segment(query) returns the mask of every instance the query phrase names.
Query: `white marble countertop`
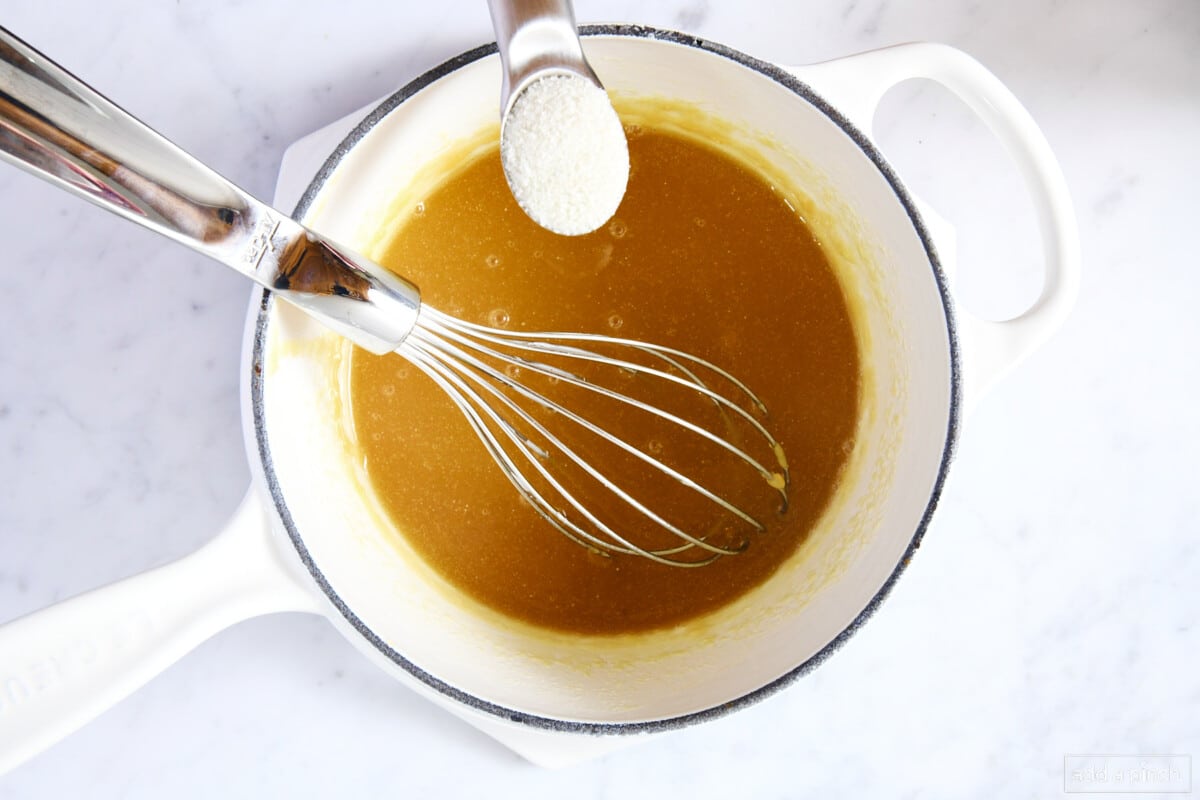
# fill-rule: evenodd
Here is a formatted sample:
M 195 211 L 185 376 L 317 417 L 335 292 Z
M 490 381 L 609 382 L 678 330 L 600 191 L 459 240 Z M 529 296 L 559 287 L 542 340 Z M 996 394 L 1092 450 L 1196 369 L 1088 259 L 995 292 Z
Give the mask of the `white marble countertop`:
M 747 710 L 564 771 L 541 771 L 395 684 L 317 616 L 262 617 L 219 634 L 95 722 L 0 780 L 0 797 L 464 796 L 517 797 L 1048 797 L 1062 792 L 1064 754 L 1200 754 L 1200 480 L 1197 413 L 1200 274 L 1192 235 L 1200 209 L 1200 6 L 1191 0 L 976 3 L 963 0 L 845 0 L 839 3 L 577 0 L 579 21 L 631 21 L 684 30 L 778 62 L 800 64 L 909 40 L 945 41 L 974 55 L 1011 87 L 1038 120 L 1061 160 L 1078 208 L 1085 269 L 1080 303 L 1064 330 L 985 399 L 969 421 L 938 514 L 913 564 L 875 618 L 824 666 L 789 689 Z M 0 621 L 190 553 L 210 537 L 236 505 L 249 480 L 239 421 L 239 349 L 249 287 L 242 278 L 0 164 L 0 236 L 5 252 L 0 300 Z M 290 142 L 404 84 L 429 66 L 492 37 L 484 0 L 431 3 L 136 2 L 7 3 L 0 22 L 259 197 L 270 197 L 282 152 Z M 877 139 L 911 186 L 958 227 L 962 303 L 989 315 L 1016 311 L 1038 290 L 1037 246 L 1025 195 L 981 125 L 940 91 L 918 86 L 896 89 L 877 118 Z

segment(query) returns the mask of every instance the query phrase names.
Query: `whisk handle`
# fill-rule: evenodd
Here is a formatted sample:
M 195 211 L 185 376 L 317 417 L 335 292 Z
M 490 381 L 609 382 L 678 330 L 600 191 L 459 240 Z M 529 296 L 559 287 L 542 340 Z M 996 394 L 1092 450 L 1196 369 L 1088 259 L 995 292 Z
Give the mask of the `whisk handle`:
M 405 338 L 415 322 L 420 300 L 416 287 L 367 260 L 309 230 L 246 193 L 123 110 L 8 31 L 0 27 L 0 157 L 103 208 L 224 263 L 305 310 L 336 331 L 375 352 L 389 352 Z

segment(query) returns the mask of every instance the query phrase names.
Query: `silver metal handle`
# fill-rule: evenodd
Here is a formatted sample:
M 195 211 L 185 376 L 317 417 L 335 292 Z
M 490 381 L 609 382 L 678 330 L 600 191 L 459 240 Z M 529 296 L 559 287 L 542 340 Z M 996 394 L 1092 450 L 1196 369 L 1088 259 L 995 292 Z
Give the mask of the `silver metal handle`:
M 257 200 L 130 115 L 8 31 L 0 27 L 0 157 L 102 207 L 226 264 L 306 311 L 331 328 L 376 353 L 390 352 L 407 336 L 415 321 L 421 300 L 416 286 L 308 229 Z
M 510 103 L 528 83 L 546 73 L 571 71 L 600 86 L 600 82 L 583 54 L 570 0 L 488 0 L 489 7 L 503 68 L 503 80 L 501 98 L 501 115 L 505 117 Z

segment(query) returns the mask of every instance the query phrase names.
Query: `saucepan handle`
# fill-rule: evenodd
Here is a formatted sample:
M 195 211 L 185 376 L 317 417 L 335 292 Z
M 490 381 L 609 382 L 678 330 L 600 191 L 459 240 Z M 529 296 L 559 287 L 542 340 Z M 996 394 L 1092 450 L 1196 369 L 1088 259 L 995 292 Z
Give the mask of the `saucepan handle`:
M 210 636 L 241 620 L 276 611 L 317 611 L 317 595 L 285 564 L 272 540 L 266 510 L 252 488 L 224 530 L 208 545 L 181 560 L 76 597 L 0 626 L 0 775 L 63 738 L 128 695 Z
M 1080 267 L 1078 229 L 1065 178 L 1040 128 L 1008 88 L 974 59 L 951 46 L 916 42 L 791 70 L 869 135 L 875 112 L 885 92 L 905 79 L 922 78 L 937 81 L 963 100 L 989 127 L 1005 147 L 1023 177 L 1035 207 L 1044 253 L 1044 280 L 1039 297 L 1026 311 L 1002 323 L 987 321 L 960 310 L 956 315 L 964 354 L 964 392 L 968 407 L 1000 378 L 1043 343 L 1063 323 L 1078 294 Z

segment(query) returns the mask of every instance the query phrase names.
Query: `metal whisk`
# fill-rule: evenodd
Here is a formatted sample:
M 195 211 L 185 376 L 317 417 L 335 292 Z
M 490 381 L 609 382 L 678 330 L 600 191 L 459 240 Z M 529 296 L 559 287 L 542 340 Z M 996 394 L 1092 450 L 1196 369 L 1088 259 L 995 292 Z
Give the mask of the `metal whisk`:
M 396 350 L 426 373 L 454 400 L 507 478 L 550 524 L 578 543 L 599 552 L 633 554 L 674 566 L 700 566 L 743 550 L 749 542 L 746 532 L 764 530 L 764 524 L 734 500 L 690 477 L 685 466 L 673 466 L 616 429 L 622 427 L 637 429 L 643 442 L 691 440 L 689 453 L 700 447 L 719 460 L 720 472 L 745 472 L 759 492 L 777 495 L 780 512 L 787 508 L 788 469 L 781 446 L 754 414 L 766 415 L 761 401 L 737 379 L 712 363 L 675 349 L 638 341 L 583 333 L 514 333 L 469 323 L 423 306 L 414 329 Z M 653 476 L 660 476 L 688 501 L 700 500 L 699 530 L 689 530 L 637 494 Z M 631 468 L 618 475 L 601 471 L 579 452 L 580 439 L 595 438 L 598 449 L 625 456 Z M 605 424 L 556 398 L 564 384 L 606 402 Z M 610 519 L 615 505 L 632 530 L 655 529 L 669 544 L 657 547 L 637 542 Z M 681 402 L 692 409 L 686 416 L 637 398 L 634 383 L 661 402 L 665 392 L 672 408 Z M 600 499 L 590 507 L 562 478 L 567 471 L 583 479 L 583 491 Z M 530 376 L 538 376 L 549 388 L 537 391 Z M 708 532 L 721 530 L 725 541 L 715 541 Z M 624 426 L 620 421 L 631 416 L 635 424 Z M 728 492 L 728 475 L 721 482 Z M 737 532 L 728 536 L 731 522 Z
M 744 549 L 752 532 L 764 530 L 764 508 L 786 508 L 788 472 L 782 448 L 762 424 L 763 404 L 742 384 L 712 363 L 673 349 L 631 340 L 586 334 L 500 331 L 456 319 L 422 304 L 416 286 L 315 233 L 255 199 L 191 157 L 4 29 L 0 29 L 0 156 L 57 185 L 230 266 L 373 353 L 399 352 L 433 379 L 457 404 L 507 478 L 552 526 L 595 552 L 633 554 L 671 565 L 699 566 Z M 716 488 L 693 476 L 692 459 L 719 477 Z M 601 472 L 592 459 L 603 449 L 613 469 Z M 679 452 L 660 455 L 634 435 Z M 581 413 L 570 396 L 602 411 Z M 660 494 L 673 495 L 665 510 Z

